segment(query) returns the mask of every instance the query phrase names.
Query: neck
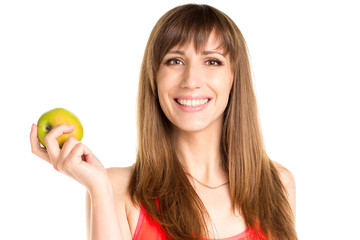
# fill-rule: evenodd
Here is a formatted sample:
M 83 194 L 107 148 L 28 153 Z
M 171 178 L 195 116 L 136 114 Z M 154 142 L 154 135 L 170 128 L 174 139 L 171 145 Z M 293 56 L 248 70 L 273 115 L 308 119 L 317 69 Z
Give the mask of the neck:
M 203 183 L 211 186 L 215 186 L 228 181 L 227 173 L 222 165 L 221 154 L 221 130 L 222 124 L 215 124 L 203 130 L 194 132 L 185 132 L 175 128 L 173 134 L 178 158 L 188 173 Z

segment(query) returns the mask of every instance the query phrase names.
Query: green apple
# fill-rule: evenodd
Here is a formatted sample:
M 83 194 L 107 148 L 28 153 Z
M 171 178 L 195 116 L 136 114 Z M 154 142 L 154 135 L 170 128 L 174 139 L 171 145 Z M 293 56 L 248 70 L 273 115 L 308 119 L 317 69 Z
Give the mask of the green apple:
M 45 135 L 49 132 L 56 126 L 61 124 L 72 125 L 76 128 L 74 131 L 68 134 L 64 134 L 57 139 L 60 148 L 62 147 L 67 138 L 71 136 L 80 141 L 83 136 L 83 128 L 79 119 L 74 114 L 67 110 L 63 108 L 56 108 L 43 114 L 39 119 L 37 124 L 38 128 L 37 135 L 41 144 L 46 147 L 44 140 Z

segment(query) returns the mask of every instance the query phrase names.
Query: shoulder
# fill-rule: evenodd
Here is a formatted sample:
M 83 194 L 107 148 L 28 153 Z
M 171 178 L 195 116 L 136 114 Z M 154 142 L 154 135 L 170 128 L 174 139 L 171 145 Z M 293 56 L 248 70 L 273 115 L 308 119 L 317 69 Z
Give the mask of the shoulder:
M 129 167 L 115 167 L 107 168 L 106 170 L 113 186 L 113 189 L 115 197 L 120 198 L 124 200 L 128 195 L 128 188 L 132 174 L 133 174 L 133 167 L 131 166 Z
M 117 183 L 127 185 L 124 183 L 129 183 L 131 177 L 133 172 L 133 167 L 131 166 L 127 167 L 111 167 L 106 169 L 107 172 L 110 178 L 113 183 Z M 123 181 L 126 180 L 125 182 Z
M 278 162 L 272 161 L 273 164 L 277 170 L 279 174 L 280 179 L 283 185 L 287 192 L 287 195 L 289 203 L 293 211 L 293 212 L 295 216 L 296 206 L 296 188 L 295 179 L 293 175 L 290 170 L 286 168 Z
M 290 170 L 286 168 L 278 162 L 272 161 L 273 164 L 277 170 L 279 174 L 280 178 L 282 182 L 282 183 L 286 189 L 289 188 L 295 188 L 295 179 L 293 175 Z

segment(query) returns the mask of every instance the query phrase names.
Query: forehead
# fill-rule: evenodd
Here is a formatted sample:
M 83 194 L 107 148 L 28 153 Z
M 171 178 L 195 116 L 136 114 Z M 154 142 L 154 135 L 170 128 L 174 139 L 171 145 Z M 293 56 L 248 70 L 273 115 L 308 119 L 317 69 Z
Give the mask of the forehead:
M 169 51 L 174 50 L 178 50 L 180 49 L 185 50 L 190 48 L 194 48 L 196 52 L 197 53 L 205 51 L 215 50 L 221 52 L 225 54 L 228 50 L 224 49 L 224 44 L 222 38 L 214 31 L 212 31 L 210 35 L 209 35 L 207 39 L 196 39 L 194 38 L 185 42 L 181 42 L 169 49 Z

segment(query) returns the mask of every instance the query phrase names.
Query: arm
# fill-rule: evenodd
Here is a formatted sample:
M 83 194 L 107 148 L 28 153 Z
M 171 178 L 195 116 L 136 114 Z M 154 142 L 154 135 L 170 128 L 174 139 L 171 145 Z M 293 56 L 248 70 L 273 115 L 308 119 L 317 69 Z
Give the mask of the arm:
M 127 197 L 127 189 L 129 178 L 132 172 L 125 168 L 108 168 L 107 171 L 111 183 L 106 187 L 101 187 L 99 191 L 86 192 L 86 214 L 87 236 L 88 240 L 108 239 L 125 240 L 131 240 L 132 238 L 125 208 L 125 204 Z M 116 188 L 111 187 L 116 185 Z
M 90 195 L 88 191 L 86 191 L 86 197 L 85 195 L 86 201 L 86 230 L 87 240 L 91 240 L 91 209 L 91 200 Z
M 86 196 L 87 214 L 87 240 L 113 240 L 111 239 L 118 240 L 126 239 L 121 234 L 119 222 L 117 217 L 114 199 L 114 196 L 111 183 L 106 186 L 96 191 L 96 190 L 91 193 L 87 191 Z

